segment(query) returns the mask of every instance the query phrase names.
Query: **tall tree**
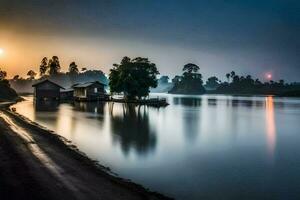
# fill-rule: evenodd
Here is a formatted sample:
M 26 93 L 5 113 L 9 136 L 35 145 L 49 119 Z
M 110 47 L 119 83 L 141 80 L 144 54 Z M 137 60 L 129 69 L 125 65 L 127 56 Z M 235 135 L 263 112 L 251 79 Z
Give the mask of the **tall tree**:
M 71 62 L 69 66 L 69 72 L 71 75 L 75 75 L 79 73 L 79 71 L 78 67 L 75 62 Z
M 226 77 L 229 83 L 230 79 L 230 75 L 231 76 L 229 72 L 228 74 L 227 72 Z
M 230 74 L 231 78 L 234 78 L 236 75 L 237 74 L 233 71 L 232 70 Z
M 184 66 L 182 70 L 183 70 L 183 76 L 178 78 L 180 78 L 180 81 L 175 82 L 175 84 L 173 88 L 169 91 L 169 93 L 182 94 L 201 94 L 205 93 L 205 90 L 203 86 L 202 75 L 203 74 L 199 73 L 200 67 L 195 64 L 191 63 L 189 63 L 185 65 Z
M 201 68 L 197 65 L 192 63 L 187 63 L 189 64 L 184 65 L 183 70 L 185 72 L 190 73 L 194 72 L 195 73 L 199 71 L 200 69 Z
M 27 76 L 30 77 L 27 79 L 31 80 L 34 80 L 36 75 L 38 74 L 32 70 L 30 70 L 27 72 Z
M 60 66 L 59 59 L 57 56 L 53 56 L 49 61 L 48 65 L 49 69 L 49 75 L 55 75 L 59 73 L 61 68 Z
M 41 77 L 45 75 L 46 75 L 46 74 L 48 70 L 48 61 L 47 57 L 44 57 L 41 62 L 40 67 L 40 75 Z
M 137 97 L 140 98 L 149 95 L 149 88 L 151 87 L 155 88 L 157 85 L 157 81 L 156 77 L 159 73 L 157 69 L 155 64 L 150 62 L 147 58 L 143 58 L 139 57 L 132 59 L 128 57 L 124 57 L 120 64 L 113 64 L 114 68 L 110 70 L 109 78 L 110 82 L 109 83 L 111 93 L 119 93 L 123 92 L 126 98 L 132 99 Z

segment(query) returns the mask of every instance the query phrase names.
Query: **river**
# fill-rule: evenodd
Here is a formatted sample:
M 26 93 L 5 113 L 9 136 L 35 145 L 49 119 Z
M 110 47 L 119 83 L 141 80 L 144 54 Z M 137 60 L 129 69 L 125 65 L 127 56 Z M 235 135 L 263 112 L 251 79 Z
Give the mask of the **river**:
M 157 96 L 165 97 L 170 104 L 167 108 L 138 107 L 128 106 L 118 103 L 83 103 L 51 105 L 34 105 L 32 96 L 25 96 L 26 101 L 15 104 L 17 112 L 69 139 L 91 158 L 110 168 L 120 176 L 133 181 L 151 189 L 181 200 L 217 199 L 300 199 L 300 111 L 300 98 L 251 97 L 214 95 L 192 96 L 161 94 L 151 94 Z

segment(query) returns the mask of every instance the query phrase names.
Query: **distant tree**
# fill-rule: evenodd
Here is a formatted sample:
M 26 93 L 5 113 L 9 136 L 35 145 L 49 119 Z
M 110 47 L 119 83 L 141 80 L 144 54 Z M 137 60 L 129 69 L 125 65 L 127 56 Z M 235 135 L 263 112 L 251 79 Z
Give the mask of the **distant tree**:
M 41 77 L 45 75 L 46 75 L 46 74 L 48 70 L 48 61 L 47 57 L 44 57 L 41 62 L 40 67 L 40 75 Z
M 78 67 L 75 62 L 71 62 L 69 66 L 69 72 L 71 75 L 75 75 L 79 73 L 79 71 Z
M 167 76 L 161 76 L 159 80 L 157 81 L 161 84 L 167 84 L 169 80 L 169 77 Z
M 216 89 L 219 85 L 219 80 L 216 76 L 212 76 L 211 78 L 210 76 L 206 82 L 206 87 L 210 89 Z
M 109 79 L 109 84 L 111 93 L 119 93 L 123 92 L 125 97 L 125 98 L 132 99 L 138 97 L 139 99 L 142 97 L 148 96 L 150 87 L 155 88 L 157 85 L 157 81 L 156 77 L 159 73 L 157 69 L 155 64 L 150 62 L 147 58 L 143 58 L 139 57 L 132 59 L 128 57 L 124 57 L 120 64 L 113 64 L 114 67 L 110 70 Z
M 200 67 L 195 64 L 191 63 L 189 63 L 185 65 L 184 66 L 182 70 L 183 70 L 183 76 L 175 82 L 174 86 L 169 92 L 169 93 L 184 94 L 203 94 L 205 91 L 204 86 L 203 88 L 202 74 L 198 73 L 200 69 Z M 173 78 L 172 82 L 174 80 Z
M 7 74 L 7 72 L 2 70 L 1 69 L 0 67 L 0 81 L 2 81 L 6 78 Z
M 19 75 L 15 75 L 13 78 L 14 81 L 19 80 L 20 76 Z
M 80 70 L 83 72 L 87 70 L 87 69 L 88 68 L 84 67 Z
M 30 70 L 27 72 L 27 76 L 30 77 L 27 79 L 31 80 L 34 80 L 36 75 L 38 74 L 32 70 Z
M 200 67 L 195 64 L 191 63 L 187 63 L 189 64 L 184 65 L 183 70 L 185 72 L 190 73 L 194 72 L 195 73 L 199 71 L 200 69 Z
M 231 71 L 230 75 L 232 79 L 236 76 L 236 75 L 235 71 Z
M 51 60 L 50 58 L 48 65 L 49 69 L 49 75 L 55 75 L 59 73 L 61 68 L 60 66 L 59 59 L 57 56 L 53 56 Z
M 226 77 L 229 83 L 230 79 L 230 75 L 231 76 L 229 72 L 228 74 L 227 72 Z

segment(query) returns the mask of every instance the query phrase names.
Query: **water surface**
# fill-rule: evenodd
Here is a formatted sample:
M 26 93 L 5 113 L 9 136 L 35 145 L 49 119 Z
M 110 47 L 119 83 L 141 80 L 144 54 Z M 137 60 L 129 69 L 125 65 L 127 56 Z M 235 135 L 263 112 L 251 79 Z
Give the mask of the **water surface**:
M 15 106 L 18 112 L 69 139 L 90 157 L 109 167 L 122 177 L 130 179 L 151 189 L 182 200 L 217 199 L 300 199 L 300 99 L 292 98 L 216 96 L 211 95 L 197 96 L 169 95 L 159 95 L 165 97 L 170 104 L 167 108 L 151 108 L 143 106 L 128 106 L 117 103 L 89 103 L 34 105 L 31 97 L 26 97 L 27 101 L 21 102 Z

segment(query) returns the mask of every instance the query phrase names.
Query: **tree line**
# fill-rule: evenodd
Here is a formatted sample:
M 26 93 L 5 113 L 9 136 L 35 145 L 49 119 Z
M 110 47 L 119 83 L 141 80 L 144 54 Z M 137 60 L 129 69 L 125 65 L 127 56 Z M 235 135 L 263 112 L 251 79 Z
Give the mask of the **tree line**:
M 177 75 L 172 80 L 173 87 L 166 92 L 177 94 L 202 94 L 207 93 L 230 94 L 282 94 L 286 92 L 296 91 L 300 90 L 298 83 L 287 84 L 284 80 L 264 82 L 264 83 L 257 79 L 253 79 L 251 75 L 243 76 L 238 75 L 233 71 L 225 74 L 227 81 L 222 82 L 218 77 L 214 76 L 209 77 L 204 84 L 202 75 L 200 72 L 200 67 L 193 63 L 188 63 L 182 67 L 182 75 Z M 136 98 L 140 99 L 148 96 L 150 92 L 150 88 L 155 88 L 159 84 L 169 83 L 169 76 L 163 76 L 159 79 L 157 79 L 159 72 L 155 63 L 153 63 L 147 58 L 137 57 L 132 59 L 126 56 L 124 56 L 119 64 L 113 64 L 109 74 L 109 86 L 111 94 L 117 94 L 122 93 L 127 98 Z M 39 75 L 41 79 L 56 77 L 68 77 L 73 81 L 83 81 L 82 75 L 83 73 L 86 77 L 97 76 L 102 73 L 102 77 L 106 78 L 103 72 L 95 70 L 93 71 L 82 68 L 80 73 L 79 68 L 75 62 L 70 62 L 68 71 L 65 73 L 61 72 L 61 67 L 59 59 L 57 56 L 53 56 L 49 59 L 45 56 L 41 61 L 39 68 Z M 28 80 L 35 80 L 38 73 L 31 69 L 27 72 Z M 7 72 L 0 70 L 0 81 L 6 78 Z M 21 78 L 17 74 L 12 80 L 17 80 Z

